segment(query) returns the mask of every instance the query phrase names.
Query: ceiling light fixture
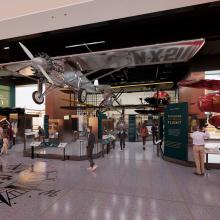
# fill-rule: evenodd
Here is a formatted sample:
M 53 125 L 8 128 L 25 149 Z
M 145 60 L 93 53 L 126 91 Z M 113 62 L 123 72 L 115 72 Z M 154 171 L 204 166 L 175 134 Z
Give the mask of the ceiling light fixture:
M 99 86 L 99 82 L 98 79 L 95 79 L 94 84 L 94 86 Z
M 85 46 L 91 45 L 102 44 L 106 42 L 104 41 L 99 41 L 95 42 L 85 43 L 73 45 L 65 46 L 65 48 L 71 48 Z
M 5 50 L 9 50 L 11 48 L 8 46 L 2 48 Z

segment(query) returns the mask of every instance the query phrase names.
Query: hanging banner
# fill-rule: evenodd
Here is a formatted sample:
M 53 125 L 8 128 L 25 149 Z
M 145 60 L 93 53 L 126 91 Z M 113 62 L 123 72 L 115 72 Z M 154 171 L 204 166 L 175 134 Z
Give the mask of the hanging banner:
M 186 161 L 188 160 L 188 103 L 179 103 L 175 104 L 171 104 L 166 108 L 165 112 L 164 121 L 165 125 L 164 132 L 164 155 L 173 158 Z

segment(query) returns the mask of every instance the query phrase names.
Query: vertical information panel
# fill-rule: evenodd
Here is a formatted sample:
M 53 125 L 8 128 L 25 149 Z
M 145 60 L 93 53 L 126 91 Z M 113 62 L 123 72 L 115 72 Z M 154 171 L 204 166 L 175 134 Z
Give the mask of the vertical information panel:
M 135 142 L 136 140 L 136 115 L 129 115 L 129 123 L 128 136 L 129 142 Z
M 44 115 L 44 135 L 46 139 L 49 138 L 49 116 L 48 115 Z
M 165 125 L 164 132 L 164 152 L 165 156 L 166 156 L 177 159 L 187 161 L 188 159 L 188 104 L 186 103 L 178 103 L 176 104 L 172 104 L 167 107 L 165 111 L 164 124 Z

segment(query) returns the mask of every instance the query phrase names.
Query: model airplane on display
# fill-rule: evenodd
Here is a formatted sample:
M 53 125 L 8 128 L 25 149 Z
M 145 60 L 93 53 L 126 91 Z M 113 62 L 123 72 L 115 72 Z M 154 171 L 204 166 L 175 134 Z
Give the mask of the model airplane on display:
M 86 101 L 87 93 L 102 93 L 106 90 L 109 90 L 110 86 L 104 85 L 99 85 L 98 80 L 115 73 L 128 67 L 132 67 L 149 65 L 153 65 L 169 63 L 187 62 L 190 59 L 198 52 L 205 43 L 205 39 L 197 39 L 193 40 L 190 40 L 168 43 L 143 46 L 111 50 L 96 52 L 92 52 L 80 54 L 55 57 L 50 57 L 44 53 L 39 54 L 36 58 L 21 42 L 19 44 L 30 60 L 12 63 L 0 64 L 0 77 L 3 72 L 8 71 L 12 73 L 17 73 L 23 76 L 37 80 L 39 89 L 32 94 L 33 100 L 38 104 L 42 104 L 44 100 L 44 96 L 48 94 L 52 90 L 56 88 L 64 88 L 66 87 L 71 89 L 78 94 L 78 100 L 82 103 Z M 91 80 L 86 77 L 105 69 L 110 71 L 102 75 Z M 45 91 L 43 91 L 43 84 L 47 84 Z
M 179 82 L 177 86 L 194 88 L 211 90 L 216 92 L 208 94 L 198 97 L 198 108 L 203 112 L 209 112 L 220 113 L 220 80 L 207 80 L 204 79 L 200 80 L 184 80 Z M 220 115 L 216 115 L 209 118 L 209 123 L 214 126 L 218 129 L 220 129 Z
M 163 105 L 168 105 L 170 102 L 170 97 L 168 93 L 164 91 L 158 91 L 154 93 L 152 97 L 148 97 L 144 99 L 146 103 L 156 106 Z
M 160 113 L 164 112 L 165 108 L 169 103 L 170 105 L 170 97 L 168 93 L 164 91 L 158 91 L 154 93 L 152 97 L 148 97 L 144 99 L 145 103 L 141 97 L 140 100 L 142 105 L 148 105 L 148 107 L 146 108 L 141 107 L 137 109 L 135 109 L 135 113 L 136 112 L 139 114 L 148 114 L 157 115 Z

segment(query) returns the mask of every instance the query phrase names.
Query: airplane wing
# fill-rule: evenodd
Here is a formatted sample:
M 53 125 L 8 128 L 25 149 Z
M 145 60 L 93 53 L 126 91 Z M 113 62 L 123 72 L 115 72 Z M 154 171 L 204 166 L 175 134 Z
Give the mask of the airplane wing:
M 220 80 L 207 80 L 203 79 L 201 80 L 183 80 L 178 83 L 178 86 L 185 87 L 196 88 L 200 89 L 215 90 L 220 90 Z
M 31 62 L 29 61 L 23 61 L 19 62 L 15 62 L 6 64 L 0 64 L 0 77 L 25 77 L 30 79 L 34 81 L 38 81 L 37 80 L 34 76 L 33 70 L 32 70 L 31 66 Z
M 139 66 L 144 65 L 151 65 L 167 63 L 187 62 L 189 60 L 201 49 L 205 42 L 205 39 L 201 38 L 201 39 L 188 40 L 169 43 L 158 44 L 127 48 L 123 49 L 110 50 L 97 52 L 93 52 L 81 54 L 65 56 L 56 57 L 53 59 L 65 59 L 76 63 L 80 66 L 82 71 L 89 71 L 105 69 L 117 69 L 125 67 Z
M 63 60 L 67 62 L 71 62 L 77 64 L 81 71 L 96 71 L 104 69 L 119 69 L 124 67 L 128 67 L 146 65 L 151 65 L 167 63 L 187 62 L 189 60 L 201 49 L 205 42 L 205 39 L 201 38 L 201 39 L 188 40 L 175 42 L 141 46 L 128 48 L 108 50 L 107 51 L 93 52 L 63 56 L 53 57 L 54 60 Z M 28 61 L 23 61 L 10 63 L 0 64 L 0 68 L 4 67 L 11 70 L 11 71 L 15 71 L 20 68 L 24 68 L 31 65 L 31 61 L 27 60 Z

